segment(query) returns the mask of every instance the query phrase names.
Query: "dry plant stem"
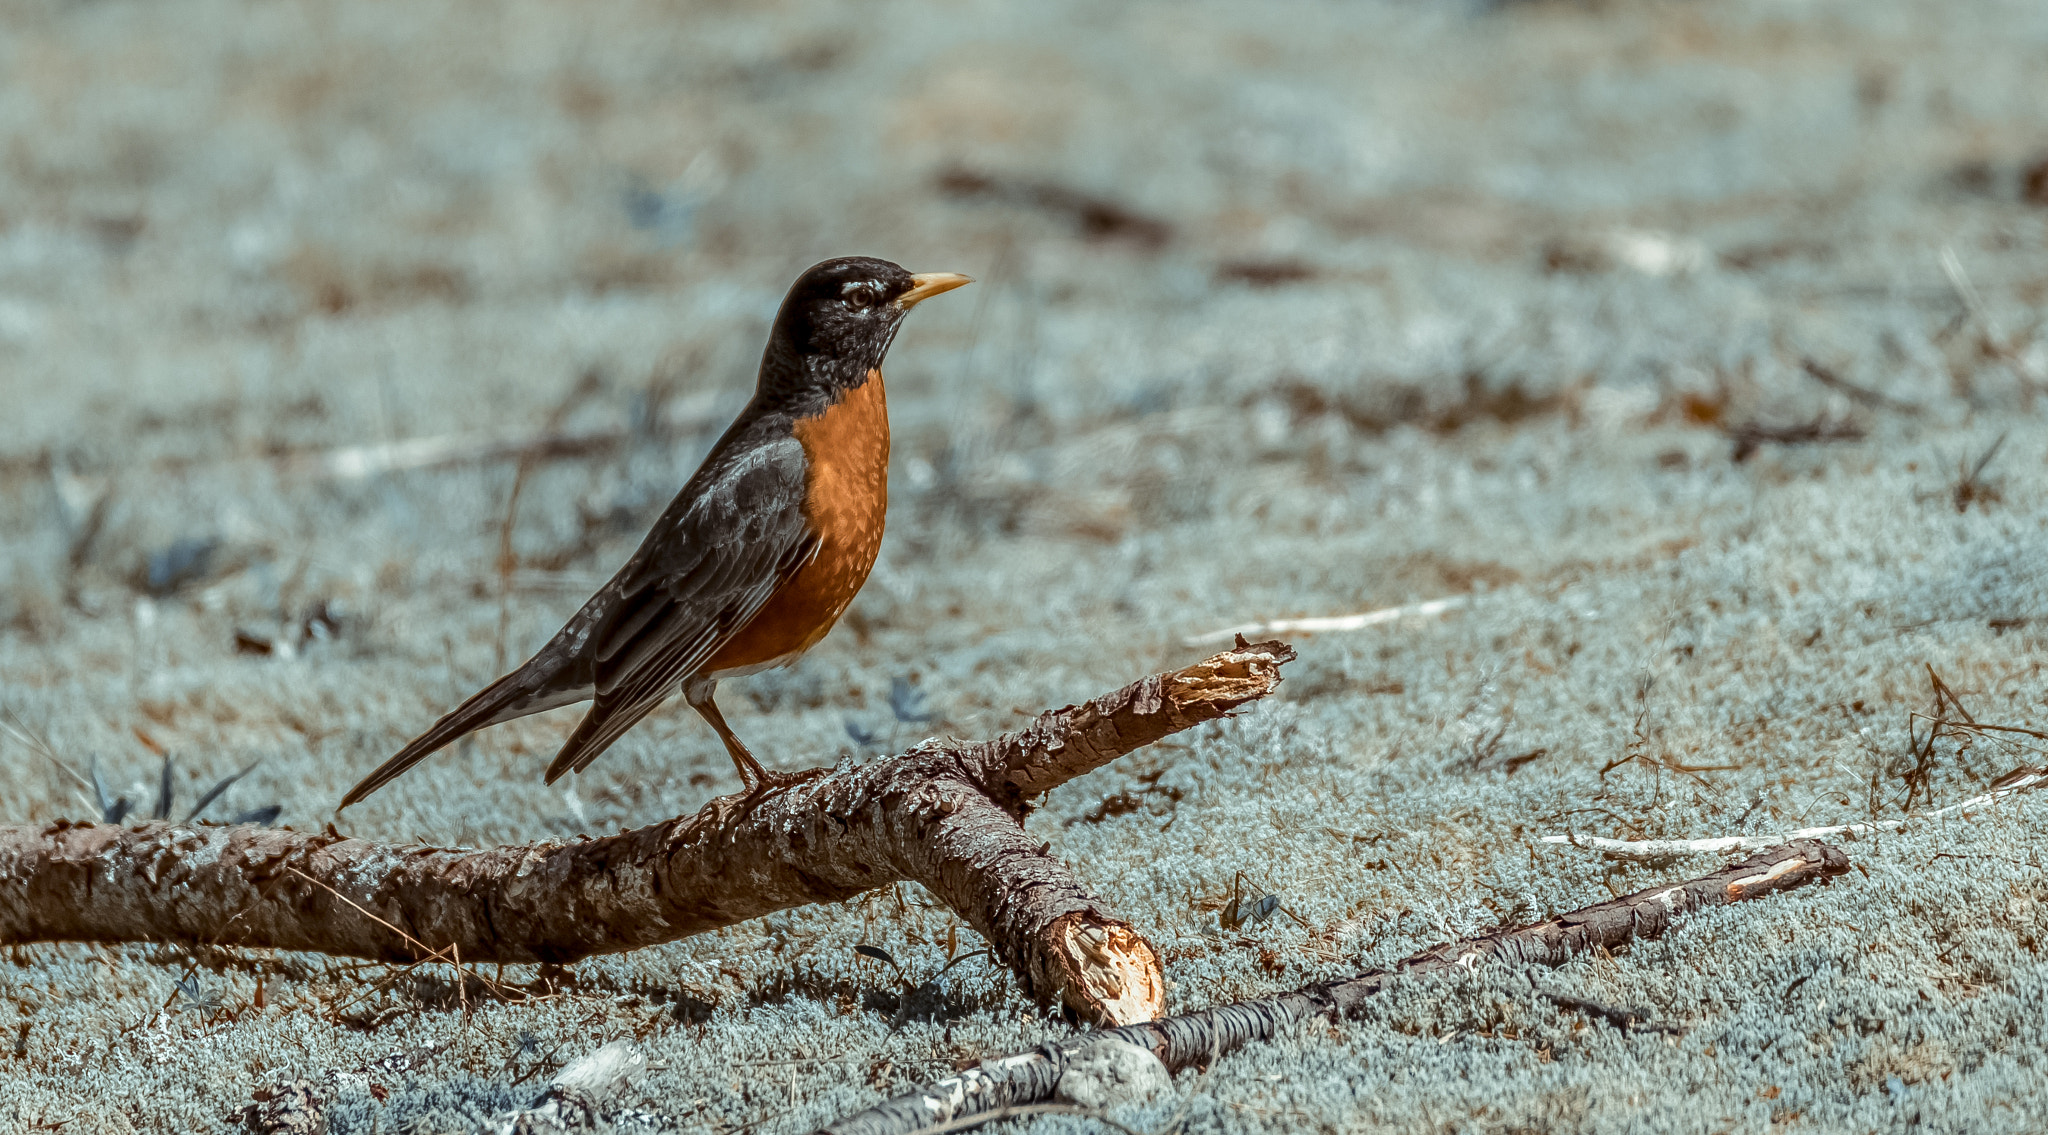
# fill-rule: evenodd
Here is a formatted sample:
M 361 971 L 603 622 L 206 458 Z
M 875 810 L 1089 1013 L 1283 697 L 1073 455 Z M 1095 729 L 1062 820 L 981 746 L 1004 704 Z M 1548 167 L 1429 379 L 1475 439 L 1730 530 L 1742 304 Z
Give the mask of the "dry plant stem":
M 1339 616 L 1320 616 L 1275 620 L 1245 624 L 1189 637 L 1183 640 L 1185 645 L 1199 646 L 1249 635 L 1336 632 L 1355 630 L 1407 618 L 1433 617 L 1467 605 L 1471 596 L 1457 595 L 1407 605 Z
M 499 619 L 496 643 L 496 669 L 502 673 L 506 668 L 506 641 L 510 622 L 511 579 L 519 564 L 513 540 L 523 488 L 543 453 L 539 450 L 531 449 L 520 452 L 500 534 L 499 550 L 496 563 L 499 580 Z M 579 401 L 596 390 L 599 380 L 595 371 L 586 371 L 569 394 L 549 416 L 544 435 L 555 435 Z
M 2048 782 L 2048 770 L 2022 769 L 2001 779 L 1990 791 L 1916 817 L 1807 828 L 1777 835 L 1708 837 L 1695 839 L 1647 840 L 1631 841 L 1571 834 L 1541 836 L 1541 842 L 1568 845 L 1623 860 L 1649 862 L 1689 856 L 1752 850 L 1779 845 L 1792 841 L 1861 836 L 1903 829 L 1907 824 L 1931 821 L 1985 807 L 2005 797 Z
M 243 827 L 73 824 L 0 827 L 0 945 L 44 941 L 166 941 L 305 950 L 399 962 L 448 951 L 470 962 L 563 962 L 668 942 L 799 905 L 839 901 L 901 881 L 920 882 L 965 918 L 1040 1000 L 1059 1000 L 1086 1021 L 1124 1023 L 1156 1016 L 1164 999 L 1158 955 L 1137 931 L 1112 915 L 1021 826 L 1028 799 L 1171 733 L 1220 717 L 1272 691 L 1293 651 L 1281 643 L 1246 644 L 1180 671 L 1150 677 L 1081 706 L 1047 712 L 1025 729 L 987 742 L 932 741 L 892 758 L 787 776 L 756 796 L 717 798 L 695 815 L 600 839 L 475 850 L 388 845 L 326 833 Z
M 1799 840 L 1682 884 L 1648 889 L 1538 923 L 1433 947 L 1387 968 L 1310 986 L 1293 992 L 1074 1037 L 1039 1049 L 998 1059 L 837 1121 L 822 1130 L 827 1135 L 901 1135 L 969 1119 L 1051 1099 L 1069 1054 L 1108 1035 L 1150 1049 L 1171 1072 L 1205 1064 L 1248 1043 L 1270 1039 L 1297 1022 L 1316 1018 L 1341 1019 L 1359 1012 L 1369 999 L 1397 979 L 1471 968 L 1485 962 L 1554 966 L 1596 950 L 1612 951 L 1636 940 L 1660 937 L 1679 916 L 1785 891 L 1844 873 L 1850 862 L 1838 848 Z

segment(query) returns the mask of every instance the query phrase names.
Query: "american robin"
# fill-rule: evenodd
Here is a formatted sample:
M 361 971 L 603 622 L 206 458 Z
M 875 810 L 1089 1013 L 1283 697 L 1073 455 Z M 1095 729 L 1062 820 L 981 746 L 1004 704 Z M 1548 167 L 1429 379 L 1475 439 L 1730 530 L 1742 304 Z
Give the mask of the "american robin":
M 546 771 L 546 782 L 583 767 L 679 689 L 722 739 L 750 794 L 771 779 L 727 724 L 712 698 L 717 682 L 792 662 L 826 635 L 864 584 L 880 548 L 885 518 L 889 433 L 881 364 L 905 314 L 919 302 L 972 281 L 953 273 L 913 274 L 883 259 L 852 257 L 821 262 L 800 275 L 781 305 L 763 354 L 754 395 L 620 571 L 530 660 L 472 696 L 355 786 L 338 807 L 358 802 L 430 754 L 474 730 L 564 705 L 595 700 Z

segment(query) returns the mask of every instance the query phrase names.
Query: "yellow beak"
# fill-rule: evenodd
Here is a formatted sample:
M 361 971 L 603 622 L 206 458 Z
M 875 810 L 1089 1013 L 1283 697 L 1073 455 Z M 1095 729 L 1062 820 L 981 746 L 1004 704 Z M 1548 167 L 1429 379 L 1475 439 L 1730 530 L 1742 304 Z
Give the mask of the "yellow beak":
M 914 287 L 896 298 L 892 303 L 899 309 L 906 310 L 931 297 L 963 286 L 973 282 L 969 276 L 955 273 L 920 273 L 911 275 Z

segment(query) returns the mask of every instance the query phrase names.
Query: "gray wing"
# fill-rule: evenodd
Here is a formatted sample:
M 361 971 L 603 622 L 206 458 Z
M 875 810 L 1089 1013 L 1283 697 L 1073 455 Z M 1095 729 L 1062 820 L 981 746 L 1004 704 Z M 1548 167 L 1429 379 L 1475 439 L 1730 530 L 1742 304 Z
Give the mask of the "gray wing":
M 753 449 L 718 473 L 680 510 L 665 514 L 634 557 L 583 612 L 585 626 L 573 650 L 589 664 L 596 702 L 548 769 L 550 783 L 568 769 L 579 769 L 664 700 L 750 621 L 781 583 L 816 554 L 818 543 L 804 516 L 806 461 L 801 445 L 792 437 Z

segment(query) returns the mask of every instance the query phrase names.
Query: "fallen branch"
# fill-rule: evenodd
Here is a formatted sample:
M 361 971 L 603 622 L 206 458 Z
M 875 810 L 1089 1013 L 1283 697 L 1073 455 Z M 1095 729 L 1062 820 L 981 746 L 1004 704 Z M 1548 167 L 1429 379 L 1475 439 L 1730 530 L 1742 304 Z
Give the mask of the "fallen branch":
M 1270 1040 L 1297 1022 L 1319 1018 L 1337 1020 L 1358 1014 L 1370 998 L 1398 979 L 1470 968 L 1487 961 L 1554 966 L 1593 951 L 1618 949 L 1637 939 L 1659 938 L 1677 918 L 1703 910 L 1782 892 L 1839 875 L 1848 869 L 1848 858 L 1837 848 L 1802 840 L 1682 884 L 1648 889 L 1538 923 L 1434 947 L 1387 968 L 1308 986 L 1298 991 L 1075 1037 L 1028 1052 L 997 1059 L 840 1120 L 821 1130 L 826 1135 L 898 1135 L 927 1130 L 961 1130 L 977 1115 L 988 1119 L 1052 1099 L 1071 1055 L 1108 1036 L 1150 1050 L 1172 1072 L 1207 1063 L 1250 1042 Z
M 384 845 L 340 834 L 245 827 L 58 823 L 0 828 L 0 945 L 47 941 L 155 941 L 304 950 L 406 963 L 445 952 L 468 962 L 565 962 L 672 941 L 791 907 L 845 899 L 901 881 L 919 882 L 960 914 L 1018 974 L 1027 992 L 1092 1022 L 1128 1023 L 1156 1016 L 1164 1000 L 1159 955 L 1134 927 L 1114 917 L 1021 824 L 1031 798 L 1170 734 L 1222 716 L 1273 691 L 1294 651 L 1282 643 L 1239 645 L 1192 667 L 1147 678 L 1087 703 L 1045 713 L 1025 729 L 985 742 L 931 741 L 892 758 L 788 775 L 752 797 L 719 797 L 698 813 L 616 836 L 479 850 Z
M 1567 845 L 1600 853 L 1613 858 L 1637 861 L 1661 861 L 1680 857 L 1762 849 L 1794 841 L 1860 836 L 1903 829 L 1907 824 L 1938 819 L 1985 806 L 2007 796 L 2048 782 L 2048 768 L 2022 768 L 1999 779 L 1988 792 L 1922 815 L 1898 819 L 1804 828 L 1776 835 L 1707 837 L 1698 839 L 1626 840 L 1570 834 L 1541 836 L 1542 843 Z
M 1184 639 L 1184 645 L 1197 646 L 1215 642 L 1226 642 L 1251 635 L 1350 631 L 1410 617 L 1429 617 L 1439 615 L 1466 605 L 1471 597 L 1467 595 L 1458 595 L 1396 607 L 1339 616 L 1317 616 L 1252 623 L 1205 633 Z

